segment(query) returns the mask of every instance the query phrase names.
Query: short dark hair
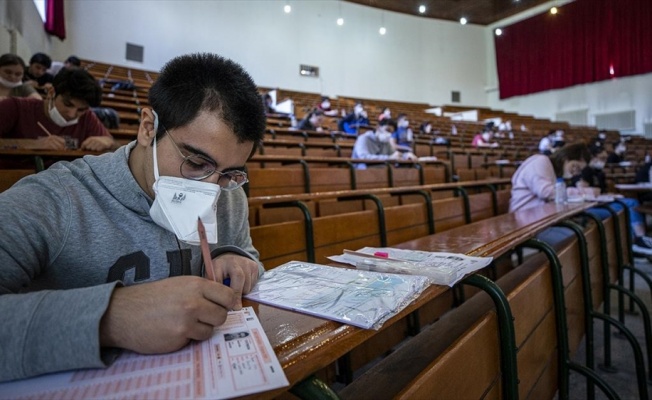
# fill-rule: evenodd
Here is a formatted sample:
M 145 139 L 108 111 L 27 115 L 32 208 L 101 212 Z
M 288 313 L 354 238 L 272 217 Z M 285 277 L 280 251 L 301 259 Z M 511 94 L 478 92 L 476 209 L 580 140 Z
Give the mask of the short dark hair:
M 81 65 L 81 61 L 77 56 L 71 55 L 64 61 L 66 62 L 77 67 L 80 67 Z
M 18 65 L 24 68 L 25 66 L 23 59 L 17 55 L 11 53 L 7 53 L 0 56 L 0 67 L 15 65 Z
M 563 174 L 563 165 L 565 161 L 583 161 L 587 163 L 591 160 L 591 154 L 587 145 L 583 142 L 578 142 L 567 145 L 559 149 L 550 156 L 555 172 L 556 176 L 561 177 Z
M 265 111 L 253 79 L 240 65 L 233 61 L 215 54 L 207 53 L 195 53 L 177 57 L 169 61 L 163 68 L 160 75 L 149 91 L 149 103 L 158 114 L 161 123 L 157 133 L 157 140 L 165 136 L 165 129 L 172 129 L 190 124 L 202 110 L 215 111 L 219 116 L 233 131 L 240 143 L 250 141 L 256 144 L 263 139 L 266 122 Z
M 37 63 L 42 65 L 46 67 L 46 68 L 50 68 L 52 63 L 52 62 L 51 58 L 46 54 L 40 52 L 33 55 L 30 60 L 30 65 Z
M 92 75 L 85 70 L 81 69 L 63 69 L 54 77 L 53 84 L 54 89 L 57 95 L 67 95 L 72 98 L 82 100 L 92 107 L 99 107 L 102 97 L 102 90 L 98 83 Z
M 384 118 L 378 122 L 378 126 L 384 126 L 388 125 L 393 127 L 395 131 L 397 129 L 397 125 L 396 121 L 390 118 Z

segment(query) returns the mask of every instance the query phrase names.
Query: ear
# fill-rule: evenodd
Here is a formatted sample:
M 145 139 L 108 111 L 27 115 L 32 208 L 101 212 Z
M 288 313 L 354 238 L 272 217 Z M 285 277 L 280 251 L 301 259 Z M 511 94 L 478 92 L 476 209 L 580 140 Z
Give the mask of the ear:
M 54 98 L 56 95 L 54 87 L 50 85 L 46 89 L 46 99 L 54 99 Z
M 154 128 L 154 123 L 155 117 L 151 108 L 143 108 L 141 112 L 141 121 L 138 129 L 137 140 L 139 144 L 146 147 L 150 145 L 156 135 L 156 132 Z

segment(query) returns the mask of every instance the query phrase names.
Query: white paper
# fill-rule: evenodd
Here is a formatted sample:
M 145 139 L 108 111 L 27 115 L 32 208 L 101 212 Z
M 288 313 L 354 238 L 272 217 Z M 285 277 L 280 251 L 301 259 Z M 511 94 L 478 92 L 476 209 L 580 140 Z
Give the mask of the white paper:
M 383 248 L 365 247 L 356 251 L 358 252 L 373 255 L 378 252 L 387 253 L 388 257 L 392 259 L 407 261 L 414 263 L 418 268 L 414 268 L 413 274 L 417 275 L 430 276 L 432 283 L 451 286 L 463 279 L 465 275 L 481 269 L 489 265 L 493 259 L 492 257 L 474 257 L 463 254 L 443 252 L 432 252 L 391 248 Z M 364 259 L 364 257 L 348 254 L 327 257 L 333 261 L 352 265 L 356 266 L 356 264 Z M 441 276 L 441 279 L 433 278 L 433 276 Z M 438 275 L 436 272 L 442 272 Z
M 84 399 L 223 399 L 271 390 L 289 385 L 284 373 L 252 307 L 246 307 L 241 310 L 230 312 L 225 323 L 215 330 L 212 339 L 193 343 L 176 352 L 162 355 L 142 355 L 126 351 L 107 369 L 91 369 L 47 375 L 35 378 L 0 384 L 0 399 L 31 399 L 35 398 Z
M 244 297 L 260 302 L 368 329 L 379 329 L 385 321 L 395 315 L 417 297 L 430 284 L 426 277 L 382 273 L 327 266 L 296 261 L 292 261 L 265 272 L 251 292 Z

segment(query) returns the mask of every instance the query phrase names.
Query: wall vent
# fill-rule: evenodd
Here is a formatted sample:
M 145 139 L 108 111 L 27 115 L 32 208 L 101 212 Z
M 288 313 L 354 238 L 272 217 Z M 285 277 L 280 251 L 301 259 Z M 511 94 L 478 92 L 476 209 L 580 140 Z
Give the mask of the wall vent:
M 582 110 L 579 110 L 562 112 L 556 113 L 555 118 L 556 121 L 563 121 L 567 122 L 572 125 L 576 125 L 587 126 L 588 124 L 588 112 L 587 108 Z
M 460 103 L 461 101 L 461 92 L 459 91 L 452 91 L 451 94 L 451 99 L 452 103 Z
M 598 114 L 595 115 L 595 124 L 598 129 L 617 130 L 635 130 L 635 110 L 619 112 Z
M 142 63 L 144 58 L 144 47 L 142 46 L 129 43 L 127 43 L 126 46 L 126 60 L 140 62 Z

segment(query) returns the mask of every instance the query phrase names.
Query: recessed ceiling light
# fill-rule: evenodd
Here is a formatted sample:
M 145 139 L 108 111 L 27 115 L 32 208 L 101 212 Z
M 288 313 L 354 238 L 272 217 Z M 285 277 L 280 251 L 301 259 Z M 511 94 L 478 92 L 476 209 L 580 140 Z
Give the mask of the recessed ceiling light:
M 550 9 L 550 13 L 554 15 L 558 13 L 558 11 L 557 7 L 553 7 Z
M 344 19 L 340 17 L 341 18 L 338 18 L 336 22 L 337 22 L 337 25 L 342 26 L 344 23 Z
M 495 31 L 495 35 L 498 36 L 502 35 L 502 29 L 498 28 Z
M 423 14 L 424 13 L 426 12 L 426 6 L 424 5 L 420 5 L 418 9 L 419 13 Z
M 467 22 L 468 22 L 466 18 L 462 17 L 461 19 L 460 17 L 460 23 L 463 25 L 467 24 Z
M 288 4 L 287 3 L 284 7 L 284 12 L 286 13 L 290 13 L 291 11 L 291 6 Z
M 385 35 L 386 33 L 386 28 L 384 27 L 380 27 L 379 32 L 380 35 Z

